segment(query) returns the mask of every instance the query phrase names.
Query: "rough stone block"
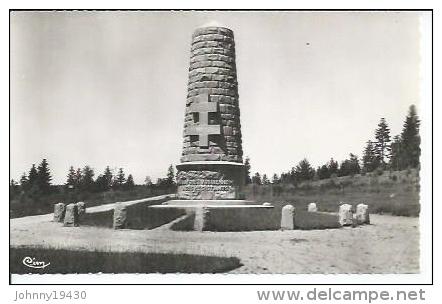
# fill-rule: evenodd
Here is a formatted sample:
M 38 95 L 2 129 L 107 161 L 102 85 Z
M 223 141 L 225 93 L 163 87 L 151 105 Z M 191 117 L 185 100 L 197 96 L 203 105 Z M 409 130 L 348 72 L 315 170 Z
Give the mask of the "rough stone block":
M 290 205 L 286 205 L 282 208 L 281 221 L 281 230 L 293 230 L 295 227 L 295 207 L 289 204 Z
M 228 49 L 233 50 L 235 49 L 235 45 L 233 41 L 229 42 L 223 41 L 202 41 L 200 42 L 193 42 L 191 47 L 191 51 L 193 51 L 200 48 L 205 48 L 212 47 Z
M 194 32 L 192 36 L 192 38 L 202 35 L 213 34 L 219 34 L 227 36 L 233 37 L 233 31 L 230 29 L 224 27 L 212 26 L 210 27 L 205 27 L 197 28 Z
M 206 54 L 204 55 L 200 55 L 192 56 L 190 60 L 191 63 L 197 62 L 208 61 L 223 61 L 228 63 L 232 63 L 234 62 L 234 58 L 232 56 L 228 56 L 219 54 Z
M 234 56 L 234 54 L 232 51 L 232 50 L 221 48 L 198 48 L 200 49 L 195 49 L 195 50 L 191 52 L 192 56 L 196 56 L 208 54 L 219 54 L 229 56 Z
M 64 226 L 69 227 L 75 227 L 79 226 L 78 216 L 78 212 L 77 205 L 72 203 L 72 204 L 67 205 L 66 208 L 64 219 Z
M 370 219 L 369 214 L 368 205 L 364 204 L 361 203 L 356 206 L 356 220 L 358 224 L 368 224 L 370 223 Z
M 318 211 L 316 203 L 312 202 L 313 203 L 309 203 L 308 207 L 308 211 L 311 212 L 316 212 Z
M 346 203 L 339 205 L 339 213 L 338 211 L 339 218 L 339 222 L 341 226 L 352 225 L 353 223 L 353 215 L 352 206 L 349 204 L 344 204 Z
M 127 210 L 126 206 L 120 203 L 116 203 L 114 208 L 113 221 L 113 228 L 116 229 L 123 229 L 127 227 Z
M 84 202 L 77 202 L 76 205 L 77 205 L 78 215 L 80 217 L 84 214 L 86 213 L 86 206 Z
M 58 203 L 54 205 L 54 221 L 57 222 L 63 222 L 65 216 L 66 206 L 64 203 Z
M 192 43 L 204 42 L 208 41 L 206 42 L 224 42 L 233 43 L 233 37 L 220 34 L 206 34 L 204 35 L 199 35 L 194 37 Z

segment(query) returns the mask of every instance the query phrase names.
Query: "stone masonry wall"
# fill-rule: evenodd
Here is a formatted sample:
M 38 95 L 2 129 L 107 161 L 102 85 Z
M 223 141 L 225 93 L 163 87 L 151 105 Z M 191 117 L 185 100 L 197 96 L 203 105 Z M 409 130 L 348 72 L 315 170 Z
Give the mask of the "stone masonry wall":
M 238 102 L 238 88 L 235 58 L 235 47 L 233 31 L 229 29 L 220 27 L 206 27 L 197 29 L 192 36 L 191 54 L 189 72 L 188 89 L 184 127 L 184 141 L 181 162 L 200 161 L 223 161 L 242 162 L 243 157 L 240 118 L 240 114 Z M 207 146 L 200 143 L 201 138 L 197 135 L 189 135 L 185 133 L 193 127 L 203 127 L 196 115 L 191 109 L 191 104 L 199 102 L 204 95 L 208 96 L 208 101 L 217 103 L 217 110 L 208 114 L 208 124 L 220 126 L 218 134 L 209 134 Z

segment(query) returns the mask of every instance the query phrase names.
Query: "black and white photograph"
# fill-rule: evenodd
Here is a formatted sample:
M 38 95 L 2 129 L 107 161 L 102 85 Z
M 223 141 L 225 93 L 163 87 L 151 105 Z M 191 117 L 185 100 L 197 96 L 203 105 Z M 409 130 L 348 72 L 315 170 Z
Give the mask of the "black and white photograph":
M 432 10 L 280 10 L 259 11 L 249 10 L 10 10 L 10 73 L 9 267 L 10 283 L 62 283 L 64 277 L 79 285 L 90 277 L 97 283 L 106 275 L 114 275 L 116 284 L 132 282 L 117 275 L 138 278 L 142 275 L 156 275 L 160 281 L 147 280 L 143 283 L 153 283 L 189 275 L 207 275 L 211 283 L 253 275 L 256 281 L 262 275 L 283 275 L 287 278 L 310 275 L 381 275 L 379 280 L 406 275 L 431 277 L 432 185 L 432 101 L 431 88 Z M 328 276 L 325 283 L 334 283 L 334 276 Z

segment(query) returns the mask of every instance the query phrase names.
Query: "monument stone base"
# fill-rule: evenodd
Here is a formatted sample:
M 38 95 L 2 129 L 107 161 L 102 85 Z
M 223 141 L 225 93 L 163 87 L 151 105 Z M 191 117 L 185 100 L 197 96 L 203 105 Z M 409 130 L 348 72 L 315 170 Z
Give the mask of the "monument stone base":
M 236 200 L 241 199 L 241 191 L 244 184 L 244 165 L 240 163 L 224 161 L 195 161 L 193 162 L 185 162 L 177 165 L 177 183 L 178 187 L 177 191 L 179 199 L 188 200 Z

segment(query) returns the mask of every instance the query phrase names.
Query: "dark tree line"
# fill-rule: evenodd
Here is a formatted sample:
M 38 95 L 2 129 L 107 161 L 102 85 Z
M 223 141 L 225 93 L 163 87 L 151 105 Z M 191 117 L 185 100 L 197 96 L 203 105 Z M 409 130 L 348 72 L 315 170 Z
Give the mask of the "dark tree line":
M 405 119 L 401 134 L 394 136 L 392 141 L 391 139 L 390 130 L 384 118 L 382 118 L 375 132 L 375 141 L 368 140 L 364 150 L 363 157 L 363 168 L 364 172 L 371 172 L 377 169 L 402 170 L 410 168 L 420 168 L 420 137 L 419 133 L 420 123 L 415 106 L 411 105 L 409 109 L 408 114 Z
M 419 133 L 420 121 L 417 115 L 415 106 L 412 104 L 406 117 L 401 134 L 394 136 L 391 141 L 390 129 L 385 118 L 381 118 L 379 123 L 374 133 L 374 140 L 368 140 L 362 154 L 361 161 L 356 154 L 350 153 L 348 158 L 339 163 L 332 158 L 326 163 L 314 169 L 306 158 L 301 160 L 296 167 L 292 167 L 289 171 L 281 173 L 279 176 L 275 173 L 270 182 L 266 174 L 262 175 L 257 172 L 251 177 L 250 157 L 245 158 L 246 184 L 296 184 L 300 182 L 311 180 L 325 179 L 340 176 L 351 176 L 362 173 L 371 172 L 375 170 L 402 170 L 410 168 L 419 168 L 420 164 L 419 160 L 420 154 L 420 138 Z
M 93 169 L 87 165 L 85 167 L 74 169 L 73 165 L 69 169 L 65 186 L 69 189 L 78 190 L 82 192 L 103 192 L 111 189 L 116 190 L 132 190 L 135 186 L 132 174 L 130 174 L 126 177 L 123 168 L 119 168 L 115 174 L 108 165 L 102 174 L 98 175 L 96 179 L 94 179 L 95 173 Z
M 48 194 L 55 190 L 51 184 L 52 178 L 47 160 L 43 159 L 39 165 L 32 164 L 32 165 L 28 173 L 24 172 L 21 177 L 19 183 L 18 183 L 12 179 L 10 182 L 10 195 L 14 196 L 22 192 L 24 192 L 30 196 L 35 197 Z

